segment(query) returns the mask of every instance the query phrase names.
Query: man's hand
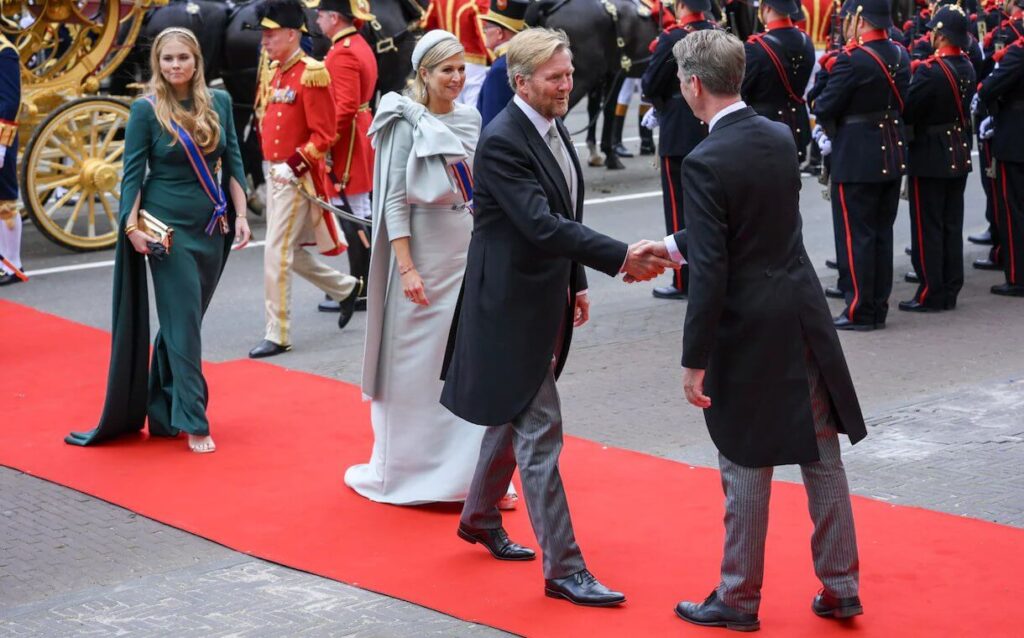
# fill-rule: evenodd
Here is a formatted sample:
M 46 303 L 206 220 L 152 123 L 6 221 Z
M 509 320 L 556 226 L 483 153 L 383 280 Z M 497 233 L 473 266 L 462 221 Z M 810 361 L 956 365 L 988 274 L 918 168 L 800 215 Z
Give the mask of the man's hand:
M 626 273 L 623 282 L 630 283 L 648 280 L 663 273 L 666 268 L 679 269 L 681 265 L 672 260 L 663 241 L 654 242 L 647 240 L 641 240 L 629 248 L 624 269 Z
M 689 403 L 699 408 L 706 409 L 711 406 L 711 398 L 703 394 L 705 370 L 688 368 L 683 367 L 683 388 L 684 394 Z
M 580 327 L 589 321 L 589 313 L 590 303 L 587 293 L 576 295 L 574 318 L 574 327 Z
M 283 185 L 293 182 L 296 178 L 295 174 L 291 168 L 291 167 L 284 163 L 280 163 L 271 167 L 271 178 L 276 184 Z

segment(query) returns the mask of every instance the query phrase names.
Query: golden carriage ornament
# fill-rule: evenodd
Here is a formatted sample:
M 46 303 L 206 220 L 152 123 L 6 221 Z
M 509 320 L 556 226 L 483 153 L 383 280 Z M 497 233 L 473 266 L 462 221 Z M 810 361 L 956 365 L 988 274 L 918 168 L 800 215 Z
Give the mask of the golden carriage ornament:
M 165 5 L 168 0 L 2 0 L 0 30 L 19 50 L 22 84 L 22 104 L 18 119 L 20 140 L 19 183 L 25 213 L 49 239 L 72 250 L 85 251 L 107 248 L 116 243 L 125 133 L 131 98 L 100 94 L 102 82 L 114 72 L 134 45 L 143 24 L 144 13 L 151 7 Z

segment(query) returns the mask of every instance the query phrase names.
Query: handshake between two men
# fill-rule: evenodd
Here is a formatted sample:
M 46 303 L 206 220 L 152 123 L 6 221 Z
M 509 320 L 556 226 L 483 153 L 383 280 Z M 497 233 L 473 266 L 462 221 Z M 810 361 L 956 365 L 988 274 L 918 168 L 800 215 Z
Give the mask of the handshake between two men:
M 667 269 L 679 270 L 681 263 L 674 260 L 667 247 L 663 241 L 641 240 L 629 246 L 626 259 L 622 269 L 625 274 L 623 281 L 630 283 L 649 280 L 661 275 Z

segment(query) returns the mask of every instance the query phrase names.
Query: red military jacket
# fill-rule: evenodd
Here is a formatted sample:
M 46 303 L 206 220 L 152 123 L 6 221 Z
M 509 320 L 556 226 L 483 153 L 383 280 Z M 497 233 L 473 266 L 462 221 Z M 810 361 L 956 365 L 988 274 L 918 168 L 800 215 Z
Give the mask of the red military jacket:
M 488 0 L 430 0 L 430 5 L 422 20 L 421 24 L 425 30 L 444 29 L 455 35 L 465 48 L 465 59 L 469 64 L 488 65 L 492 59 L 486 47 L 479 16 L 486 14 L 489 10 Z
M 332 189 L 327 188 L 325 156 L 336 136 L 335 108 L 330 89 L 330 78 L 322 62 L 298 53 L 289 60 L 276 66 L 268 87 L 262 87 L 261 94 L 265 96 L 265 110 L 260 124 L 261 144 L 264 159 L 270 162 L 287 162 L 298 177 L 310 171 L 318 191 L 323 195 L 332 194 Z
M 333 164 L 332 170 L 335 180 L 347 194 L 354 195 L 369 192 L 372 188 L 374 153 L 367 134 L 373 118 L 369 103 L 373 96 L 378 76 L 376 59 L 370 47 L 353 26 L 336 34 L 333 38 L 333 43 L 325 58 L 324 63 L 331 78 L 331 92 L 334 100 L 337 134 L 331 151 Z

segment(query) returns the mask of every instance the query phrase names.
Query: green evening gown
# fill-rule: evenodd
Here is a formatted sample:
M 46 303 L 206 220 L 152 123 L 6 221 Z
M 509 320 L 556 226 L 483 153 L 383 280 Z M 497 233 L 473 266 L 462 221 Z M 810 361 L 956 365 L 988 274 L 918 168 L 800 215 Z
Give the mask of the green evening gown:
M 148 100 L 139 98 L 133 103 L 125 134 L 124 173 L 121 189 L 120 222 L 113 280 L 113 310 L 112 349 L 105 403 L 98 426 L 89 432 L 72 432 L 64 440 L 71 445 L 89 445 L 143 429 L 147 415 L 150 435 L 175 436 L 181 431 L 197 435 L 210 434 L 207 414 L 208 391 L 201 367 L 201 324 L 220 277 L 232 244 L 235 215 L 230 206 L 229 179 L 246 184 L 228 93 L 213 89 L 214 106 L 221 120 L 221 136 L 216 150 L 206 157 L 212 172 L 221 159 L 221 181 L 229 206 L 228 216 L 233 233 L 225 235 L 216 230 L 212 236 L 204 232 L 215 208 L 198 180 L 183 148 L 161 127 Z M 148 294 L 144 257 L 136 252 L 122 232 L 135 200 L 141 189 L 141 207 L 175 230 L 171 253 L 162 260 L 149 259 L 159 325 L 150 362 Z

